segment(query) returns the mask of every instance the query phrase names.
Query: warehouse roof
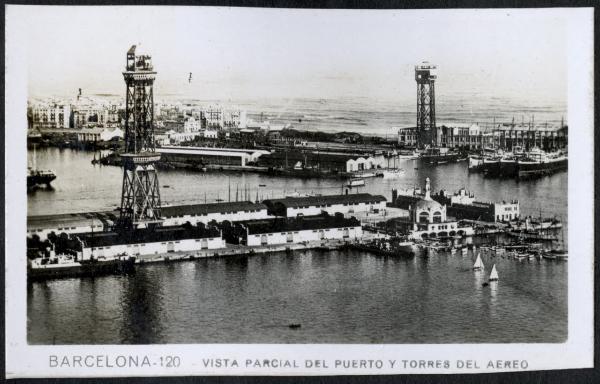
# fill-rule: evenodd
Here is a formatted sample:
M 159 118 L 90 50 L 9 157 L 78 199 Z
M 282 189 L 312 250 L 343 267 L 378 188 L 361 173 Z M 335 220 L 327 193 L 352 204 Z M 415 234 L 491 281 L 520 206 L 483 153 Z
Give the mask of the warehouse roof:
M 256 234 L 306 230 L 312 230 L 333 228 L 352 227 L 360 226 L 360 221 L 353 217 L 347 218 L 336 216 L 321 215 L 319 216 L 313 216 L 289 219 L 270 219 L 256 220 L 241 222 L 239 224 L 247 228 L 249 234 Z
M 278 199 L 265 200 L 264 203 L 268 205 L 273 205 L 280 204 L 288 208 L 296 208 L 306 206 L 318 206 L 330 204 L 366 203 L 378 203 L 387 200 L 383 195 L 372 195 L 368 193 L 360 193 L 358 194 L 334 195 L 299 197 L 293 197 Z
M 174 241 L 189 239 L 195 239 L 220 237 L 220 231 L 213 227 L 205 228 L 201 226 L 180 226 L 176 227 L 165 227 L 153 229 L 138 229 L 132 232 L 126 234 L 122 234 L 115 232 L 105 232 L 89 233 L 77 235 L 84 243 L 88 247 L 98 247 L 129 244 L 135 244 Z
M 267 209 L 267 205 L 260 203 L 255 203 L 247 201 L 240 202 L 227 202 L 202 204 L 162 207 L 162 217 L 180 217 L 186 215 L 200 215 L 212 213 L 216 213 L 239 212 L 243 211 L 248 212 Z
M 108 211 L 104 212 L 97 212 L 75 213 L 45 215 L 27 216 L 27 229 L 58 229 L 74 227 L 88 226 L 92 225 L 105 224 L 109 222 L 114 222 L 118 216 L 118 211 Z

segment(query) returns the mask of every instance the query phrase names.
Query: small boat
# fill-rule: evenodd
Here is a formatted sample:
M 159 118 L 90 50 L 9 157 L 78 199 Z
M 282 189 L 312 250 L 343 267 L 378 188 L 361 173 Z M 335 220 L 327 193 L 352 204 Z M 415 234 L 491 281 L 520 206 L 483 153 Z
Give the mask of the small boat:
M 365 181 L 362 179 L 351 179 L 346 185 L 346 186 L 351 188 L 354 187 L 363 186 L 365 185 Z
M 297 329 L 301 328 L 301 324 L 293 323 L 294 324 L 290 324 L 287 326 L 291 329 Z
M 375 172 L 360 172 L 362 173 L 357 173 L 353 175 L 356 178 L 370 178 L 375 177 L 377 176 Z
M 404 169 L 400 168 L 398 169 L 391 169 L 383 170 L 378 172 L 378 175 L 380 175 L 385 179 L 399 178 L 405 173 Z
M 498 281 L 499 279 L 499 277 L 494 263 L 492 270 L 490 274 L 489 281 Z
M 480 254 L 479 255 L 478 253 L 477 258 L 473 266 L 473 270 L 478 271 L 478 270 L 482 270 L 484 269 L 484 265 L 481 259 Z
M 163 185 L 163 188 L 170 188 L 170 185 Z
M 259 187 L 266 187 L 266 184 L 259 184 Z

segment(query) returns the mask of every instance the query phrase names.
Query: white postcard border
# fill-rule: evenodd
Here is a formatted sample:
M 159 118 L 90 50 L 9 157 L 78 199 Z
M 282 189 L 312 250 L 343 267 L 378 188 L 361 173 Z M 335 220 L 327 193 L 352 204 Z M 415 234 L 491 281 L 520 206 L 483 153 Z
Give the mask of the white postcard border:
M 25 187 L 26 143 L 27 57 L 26 35 L 27 27 L 26 15 L 31 6 L 8 5 L 6 9 L 5 170 L 6 214 L 5 218 L 6 364 L 7 377 L 72 377 L 117 376 L 204 375 L 314 375 L 377 374 L 470 373 L 578 368 L 593 367 L 593 238 L 593 190 L 593 9 L 488 10 L 476 12 L 547 12 L 568 20 L 568 119 L 571 130 L 569 137 L 570 166 L 569 181 L 569 262 L 568 341 L 561 344 L 403 344 L 369 345 L 301 344 L 281 345 L 277 344 L 129 345 L 51 346 L 28 346 L 26 339 L 26 272 L 25 268 L 26 198 Z M 95 367 L 86 368 L 51 367 L 53 357 L 93 356 Z M 382 360 L 383 368 L 342 368 L 334 366 L 336 360 Z M 296 364 L 299 368 L 246 367 L 246 359 L 279 361 L 282 365 L 287 360 Z M 236 359 L 239 367 L 204 367 L 203 359 Z M 140 361 L 146 356 L 151 366 L 131 366 L 117 367 L 119 356 Z M 449 367 L 412 367 L 412 361 L 450 361 Z M 488 361 L 516 361 L 520 366 L 495 368 L 486 367 Z M 179 367 L 167 368 L 162 360 L 169 356 L 177 356 L 180 360 Z M 458 361 L 477 361 L 478 368 L 458 368 Z M 306 367 L 307 361 L 324 361 L 328 368 Z M 475 12 L 471 10 L 410 11 L 411 12 Z M 99 361 L 103 362 L 114 367 L 98 367 Z M 397 362 L 390 368 L 390 360 Z M 405 369 L 403 359 L 409 363 Z

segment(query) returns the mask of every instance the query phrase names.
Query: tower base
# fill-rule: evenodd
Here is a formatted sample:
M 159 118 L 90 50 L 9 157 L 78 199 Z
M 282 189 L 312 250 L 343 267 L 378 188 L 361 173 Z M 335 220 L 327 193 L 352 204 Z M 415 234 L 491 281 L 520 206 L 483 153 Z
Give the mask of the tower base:
M 131 154 L 121 154 L 124 170 L 123 174 L 122 195 L 120 213 L 119 227 L 124 229 L 143 228 L 161 225 L 161 206 L 158 176 L 155 167 L 155 163 L 160 159 L 160 155 L 152 152 L 145 153 Z

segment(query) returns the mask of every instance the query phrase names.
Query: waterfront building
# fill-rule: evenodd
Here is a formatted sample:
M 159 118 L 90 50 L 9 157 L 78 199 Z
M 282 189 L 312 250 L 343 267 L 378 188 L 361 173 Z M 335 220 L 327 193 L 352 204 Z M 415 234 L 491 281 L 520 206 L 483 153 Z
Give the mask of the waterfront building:
M 447 215 L 455 219 L 460 220 L 464 219 L 488 222 L 499 222 L 516 220 L 520 218 L 520 205 L 518 200 L 503 201 L 495 202 L 484 202 L 476 201 L 474 194 L 463 188 L 453 194 L 449 194 L 446 190 L 442 190 L 437 194 L 431 195 L 431 199 L 444 206 Z M 421 189 L 413 188 L 415 189 L 402 191 L 392 190 L 392 206 L 403 209 L 409 209 L 419 201 L 422 195 Z
M 48 239 L 48 235 L 53 232 L 57 235 L 64 233 L 70 235 L 91 232 L 100 232 L 109 230 L 117 220 L 118 211 L 108 212 L 99 212 L 79 213 L 27 216 L 27 237 L 37 236 L 42 241 Z
M 520 217 L 520 205 L 518 200 L 491 202 L 483 202 L 475 201 L 474 194 L 463 188 L 452 195 L 443 190 L 438 194 L 432 197 L 439 202 L 448 206 L 448 214 L 458 219 L 466 219 L 490 222 L 503 222 L 515 220 Z
M 241 221 L 256 220 L 269 218 L 266 205 L 261 203 L 255 203 L 246 201 L 240 202 L 227 202 L 178 206 L 163 206 L 162 210 L 163 216 L 163 226 L 174 226 L 183 224 L 188 222 L 195 226 L 199 222 L 207 224 L 213 221 L 219 223 L 226 221 L 234 222 Z
M 409 222 L 404 223 L 404 228 L 408 231 L 411 238 L 418 239 L 442 237 L 460 235 L 472 235 L 474 230 L 470 227 L 460 227 L 455 218 L 449 217 L 448 206 L 439 202 L 431 194 L 431 188 L 430 179 L 426 177 L 426 182 L 423 190 L 415 188 L 411 191 L 405 191 L 400 195 L 396 189 L 392 193 L 393 205 L 399 208 L 409 210 Z
M 77 138 L 80 143 L 85 143 L 106 142 L 115 139 L 124 139 L 124 132 L 119 128 L 110 129 L 104 128 L 85 128 L 87 129 L 82 129 L 77 132 Z
M 31 127 L 39 129 L 65 129 L 69 128 L 69 125 L 71 113 L 71 107 L 67 104 L 55 102 L 48 102 L 46 103 L 41 103 L 33 105 L 30 109 Z
M 377 169 L 385 167 L 385 159 L 383 155 L 373 155 L 365 158 L 366 157 L 351 158 L 346 161 L 346 172 L 350 173 L 353 172 L 358 172 L 366 170 Z
M 324 172 L 340 173 L 349 172 L 360 172 L 373 169 L 384 168 L 386 164 L 385 155 L 374 155 L 366 156 L 362 154 L 337 152 L 308 149 L 303 150 L 295 149 L 287 149 L 283 150 L 277 150 L 260 158 L 258 166 L 262 166 L 275 169 L 290 169 L 296 167 L 300 162 L 300 168 L 312 168 Z
M 124 236 L 115 232 L 77 234 L 81 247 L 81 256 L 84 261 L 92 258 L 111 258 L 126 254 L 131 256 L 148 255 L 161 255 L 176 252 L 191 252 L 209 249 L 210 250 L 224 248 L 226 245 L 219 230 L 213 227 L 178 227 L 156 228 L 152 230 L 144 229 L 139 229 Z
M 332 240 L 347 241 L 353 241 L 362 238 L 362 228 L 360 222 L 354 218 L 344 218 L 339 215 L 335 216 L 322 215 L 311 217 L 301 217 L 289 219 L 279 219 L 261 220 L 237 223 L 237 226 L 241 227 L 244 234 L 242 239 L 242 243 L 248 246 L 255 246 L 276 245 L 311 242 Z
M 528 149 L 536 147 L 549 151 L 568 147 L 568 126 L 549 125 L 537 126 L 502 124 L 484 130 L 476 124 L 468 125 L 454 123 L 440 126 L 439 138 L 441 147 L 454 148 L 461 148 L 475 150 L 486 148 L 495 148 L 510 151 L 517 147 Z M 405 147 L 417 147 L 417 130 L 413 127 L 398 128 L 398 145 Z
M 279 199 L 269 199 L 262 202 L 267 206 L 269 215 L 286 217 L 309 216 L 319 215 L 325 213 L 332 215 L 339 213 L 345 215 L 349 215 L 360 212 L 365 213 L 380 213 L 386 209 L 386 198 L 380 195 L 373 195 L 366 193 L 350 194 L 300 197 L 290 197 Z
M 218 203 L 167 206 L 162 208 L 162 225 L 165 227 L 182 225 L 188 222 L 193 225 L 200 223 L 208 224 L 214 221 L 218 223 L 228 220 L 232 222 L 262 219 L 270 218 L 266 205 L 260 203 L 244 202 L 222 202 Z M 37 236 L 42 241 L 48 239 L 48 235 L 53 232 L 57 235 L 64 233 L 69 235 L 93 232 L 103 232 L 110 231 L 118 218 L 118 211 L 105 211 L 103 212 L 94 212 L 28 216 L 27 221 L 27 237 Z
M 264 150 L 252 150 L 228 148 L 198 147 L 194 147 L 188 146 L 184 147 L 172 146 L 164 146 L 156 149 L 156 152 L 161 153 L 164 162 L 171 162 L 182 163 L 190 165 L 196 165 L 200 164 L 207 165 L 215 165 L 238 166 L 242 167 L 246 166 L 250 163 L 255 163 L 260 157 L 270 153 Z

